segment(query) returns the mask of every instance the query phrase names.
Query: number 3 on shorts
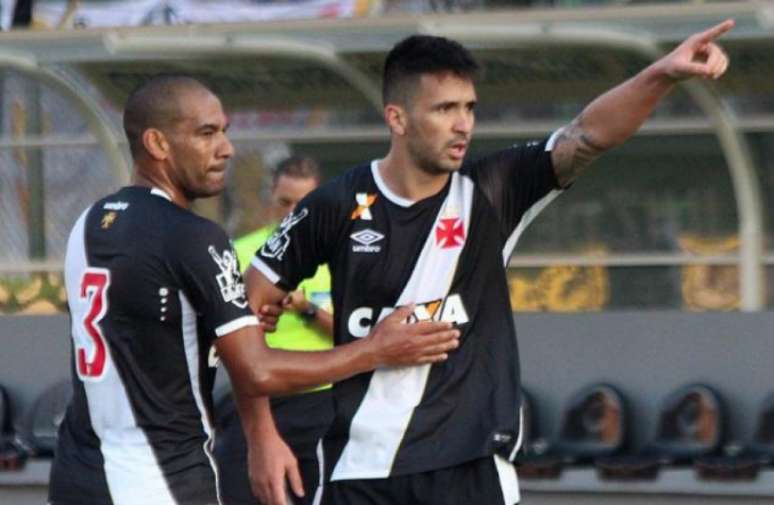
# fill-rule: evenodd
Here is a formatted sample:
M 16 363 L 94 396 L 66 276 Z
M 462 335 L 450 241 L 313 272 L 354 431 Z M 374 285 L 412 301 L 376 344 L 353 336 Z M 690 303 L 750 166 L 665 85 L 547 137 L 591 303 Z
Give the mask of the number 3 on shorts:
M 110 284 L 110 271 L 102 268 L 89 267 L 82 275 L 79 294 L 82 303 L 85 303 L 85 313 L 80 326 L 76 324 L 75 333 L 76 363 L 77 373 L 82 380 L 97 381 L 102 378 L 106 370 L 106 365 L 109 358 L 107 344 L 100 323 L 108 309 L 107 291 Z

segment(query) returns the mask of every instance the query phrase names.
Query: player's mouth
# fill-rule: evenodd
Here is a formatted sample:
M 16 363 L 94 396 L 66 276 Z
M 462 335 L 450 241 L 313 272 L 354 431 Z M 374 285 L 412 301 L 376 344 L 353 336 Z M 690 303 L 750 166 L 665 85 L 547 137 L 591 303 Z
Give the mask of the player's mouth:
M 226 172 L 225 166 L 211 166 L 206 173 L 206 177 L 209 183 L 216 184 L 220 185 L 225 184 Z
M 452 159 L 459 160 L 463 159 L 466 153 L 468 144 L 463 141 L 459 141 L 454 143 L 449 146 L 450 155 Z

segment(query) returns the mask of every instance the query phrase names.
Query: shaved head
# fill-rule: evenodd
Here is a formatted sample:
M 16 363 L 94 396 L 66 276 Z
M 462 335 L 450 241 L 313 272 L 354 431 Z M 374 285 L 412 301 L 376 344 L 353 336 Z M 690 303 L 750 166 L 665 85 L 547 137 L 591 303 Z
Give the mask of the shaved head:
M 144 148 L 142 138 L 143 132 L 150 128 L 156 128 L 165 132 L 182 119 L 185 110 L 183 106 L 184 98 L 194 94 L 213 94 L 206 86 L 196 79 L 185 76 L 157 76 L 147 81 L 134 90 L 128 98 L 124 109 L 123 124 L 132 156 L 135 159 L 144 152 Z

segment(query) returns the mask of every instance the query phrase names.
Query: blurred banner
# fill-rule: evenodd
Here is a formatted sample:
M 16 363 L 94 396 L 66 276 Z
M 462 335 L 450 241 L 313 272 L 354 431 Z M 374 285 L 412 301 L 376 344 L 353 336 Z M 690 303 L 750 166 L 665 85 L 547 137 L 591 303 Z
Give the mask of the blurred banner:
M 738 310 L 740 306 L 740 288 L 738 267 L 733 265 L 696 264 L 683 266 L 681 287 L 685 306 L 688 310 L 699 311 L 711 310 L 716 311 Z M 720 237 L 704 237 L 693 235 L 685 234 L 679 238 L 679 243 L 682 250 L 688 253 L 700 255 L 717 255 L 735 253 L 739 251 L 739 238 L 735 235 Z
M 240 22 L 262 21 L 284 19 L 348 18 L 368 15 L 376 3 L 369 0 L 326 0 L 264 1 L 235 0 L 219 1 L 183 0 L 153 0 L 70 2 L 61 0 L 34 4 L 34 25 L 40 28 L 74 27 L 81 28 L 123 26 Z
M 0 0 L 0 30 L 8 30 L 12 26 L 13 16 L 14 11 L 17 1 L 15 0 Z
M 509 281 L 511 305 L 514 311 L 544 311 L 563 312 L 596 311 L 603 310 L 610 302 L 610 282 L 608 270 L 605 266 L 590 266 L 558 265 L 543 268 L 529 274 L 524 271 L 510 270 Z M 603 256 L 607 253 L 603 246 L 597 245 L 584 250 L 586 256 Z

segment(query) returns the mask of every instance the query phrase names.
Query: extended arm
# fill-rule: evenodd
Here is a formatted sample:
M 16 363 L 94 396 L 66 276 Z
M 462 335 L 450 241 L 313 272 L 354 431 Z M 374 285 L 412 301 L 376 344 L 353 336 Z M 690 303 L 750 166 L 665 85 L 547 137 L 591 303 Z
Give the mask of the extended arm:
M 402 366 L 438 362 L 446 359 L 448 351 L 457 347 L 459 332 L 448 323 L 425 321 L 408 325 L 402 323 L 414 311 L 411 306 L 398 309 L 376 326 L 368 337 L 327 351 L 295 352 L 267 348 L 262 334 L 257 335 L 255 327 L 248 327 L 224 336 L 218 339 L 218 352 L 227 367 L 233 383 L 239 382 L 243 391 L 247 394 L 256 396 L 289 393 L 329 382 L 334 382 L 383 366 Z M 246 272 L 246 282 L 251 308 L 256 312 L 266 305 L 277 305 L 287 294 L 269 282 L 263 274 L 252 268 Z
M 728 58 L 714 40 L 734 27 L 734 20 L 727 20 L 722 23 L 688 38 L 671 52 L 658 60 L 630 79 L 603 94 L 590 103 L 574 120 L 559 131 L 552 152 L 552 159 L 558 182 L 564 187 L 573 182 L 595 159 L 608 150 L 622 143 L 634 134 L 651 114 L 661 99 L 669 93 L 678 81 L 694 77 L 717 79 L 727 70 Z

